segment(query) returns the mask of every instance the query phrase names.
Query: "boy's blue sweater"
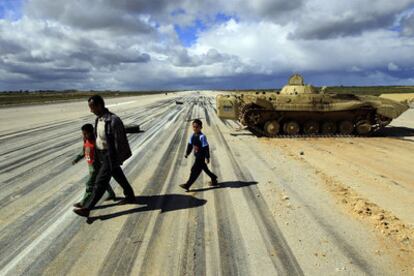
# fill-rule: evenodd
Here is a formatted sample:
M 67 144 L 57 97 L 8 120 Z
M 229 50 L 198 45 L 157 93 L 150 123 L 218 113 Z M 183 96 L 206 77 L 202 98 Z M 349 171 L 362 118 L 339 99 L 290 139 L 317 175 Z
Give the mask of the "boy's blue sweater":
M 193 149 L 194 151 L 194 155 L 198 158 L 204 158 L 208 159 L 210 158 L 209 145 L 206 136 L 202 133 L 201 132 L 197 134 L 193 133 L 190 137 L 186 152 L 186 156 L 190 154 Z

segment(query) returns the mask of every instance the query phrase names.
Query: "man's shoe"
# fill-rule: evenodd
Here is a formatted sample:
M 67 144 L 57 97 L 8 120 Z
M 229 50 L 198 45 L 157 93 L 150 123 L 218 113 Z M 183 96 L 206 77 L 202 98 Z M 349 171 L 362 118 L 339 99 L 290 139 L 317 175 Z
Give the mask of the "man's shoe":
M 189 186 L 186 184 L 180 184 L 179 186 L 184 189 L 187 191 L 185 192 L 189 192 Z
M 217 176 L 216 178 L 212 178 L 210 184 L 210 186 L 215 186 L 219 185 L 219 184 L 217 180 Z
M 136 199 L 135 197 L 131 198 L 127 197 L 122 199 L 118 202 L 118 205 L 133 204 L 137 203 Z
M 80 208 L 78 209 L 74 209 L 73 212 L 80 216 L 85 217 L 89 217 L 90 211 L 89 209 L 85 208 Z
M 82 208 L 83 207 L 81 203 L 80 202 L 76 202 L 78 203 L 73 204 L 73 207 L 78 208 Z

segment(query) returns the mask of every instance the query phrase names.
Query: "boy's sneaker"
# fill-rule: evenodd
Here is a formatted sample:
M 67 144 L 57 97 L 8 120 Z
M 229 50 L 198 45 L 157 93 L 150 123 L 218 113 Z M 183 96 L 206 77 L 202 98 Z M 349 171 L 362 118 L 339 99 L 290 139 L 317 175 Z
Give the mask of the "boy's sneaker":
M 73 204 L 73 207 L 78 208 L 82 208 L 82 204 L 80 202 L 76 202 L 78 203 Z
M 186 184 L 180 184 L 179 186 L 184 189 L 187 191 L 185 192 L 189 192 L 189 186 Z
M 217 176 L 216 178 L 212 178 L 210 184 L 210 186 L 215 186 L 219 185 L 219 184 L 217 180 Z

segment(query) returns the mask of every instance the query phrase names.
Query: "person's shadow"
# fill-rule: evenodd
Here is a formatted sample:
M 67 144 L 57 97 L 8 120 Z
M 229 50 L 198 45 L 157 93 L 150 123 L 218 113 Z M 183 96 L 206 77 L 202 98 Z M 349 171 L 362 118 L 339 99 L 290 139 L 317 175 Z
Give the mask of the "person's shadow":
M 190 192 L 202 192 L 210 190 L 228 188 L 241 188 L 246 187 L 251 185 L 255 185 L 259 182 L 253 181 L 229 181 L 225 182 L 219 182 L 219 185 L 206 187 L 207 188 L 191 189 Z
M 108 214 L 88 217 L 87 223 L 90 224 L 97 220 L 106 220 L 135 213 L 148 211 L 161 210 L 162 213 L 184 209 L 199 207 L 206 204 L 207 200 L 194 197 L 189 195 L 179 194 L 167 194 L 163 195 L 136 196 L 136 205 L 145 205 L 131 209 Z M 190 190 L 190 192 L 202 192 L 215 189 L 230 188 L 241 188 L 257 184 L 257 181 L 228 181 L 226 182 L 221 182 L 216 186 L 212 186 L 204 188 Z M 118 202 L 117 203 L 109 204 L 97 206 L 93 209 L 101 209 L 118 206 Z
M 136 197 L 136 205 L 145 205 L 139 207 L 127 210 L 117 212 L 105 215 L 92 216 L 87 219 L 87 223 L 91 224 L 92 223 L 97 220 L 106 220 L 114 218 L 125 215 L 141 212 L 157 210 L 161 210 L 162 213 L 172 211 L 183 209 L 193 208 L 201 206 L 205 204 L 208 200 L 201 199 L 191 196 L 187 195 L 173 194 L 168 194 L 164 195 L 137 196 Z M 97 206 L 93 209 L 102 209 L 111 207 L 118 206 L 118 203 L 112 203 L 114 204 L 109 204 Z

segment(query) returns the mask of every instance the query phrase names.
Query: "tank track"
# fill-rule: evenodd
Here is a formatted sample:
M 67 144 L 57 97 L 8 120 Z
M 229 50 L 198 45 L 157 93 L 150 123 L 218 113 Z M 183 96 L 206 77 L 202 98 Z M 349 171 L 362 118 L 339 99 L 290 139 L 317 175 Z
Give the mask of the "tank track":
M 247 127 L 247 129 L 251 132 L 258 137 L 277 138 L 340 138 L 361 137 L 366 137 L 370 135 L 348 134 L 350 135 L 340 134 L 305 134 L 303 133 L 295 135 L 284 134 L 284 133 L 273 135 L 269 135 L 259 128 L 252 126 Z M 372 134 L 373 132 L 369 133 Z
M 250 109 L 245 105 L 242 112 L 239 117 L 239 121 L 243 124 L 242 125 L 246 126 L 248 130 L 258 137 L 279 138 L 310 138 L 314 137 L 323 138 L 329 138 L 334 137 L 338 138 L 355 137 L 367 137 L 389 124 L 392 120 L 386 121 L 382 121 L 380 117 L 376 114 L 374 119 L 376 123 L 371 125 L 372 128 L 370 132 L 366 134 L 361 134 L 355 133 L 355 129 L 352 134 L 343 134 L 339 133 L 325 134 L 320 133 L 316 134 L 308 134 L 302 133 L 294 135 L 291 135 L 284 133 L 279 132 L 278 134 L 272 135 L 264 131 L 264 130 L 250 122 L 250 125 L 244 113 L 254 111 L 262 112 L 264 110 L 258 109 Z

